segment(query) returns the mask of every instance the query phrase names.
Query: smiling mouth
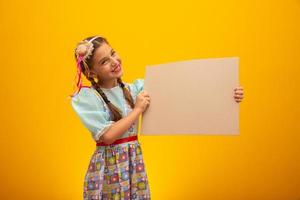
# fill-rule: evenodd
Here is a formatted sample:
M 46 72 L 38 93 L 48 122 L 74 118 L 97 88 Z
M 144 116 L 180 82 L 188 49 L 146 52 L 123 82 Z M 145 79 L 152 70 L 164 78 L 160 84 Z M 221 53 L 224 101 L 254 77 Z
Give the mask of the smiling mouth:
M 121 65 L 119 64 L 111 71 L 114 72 L 119 71 L 121 69 Z

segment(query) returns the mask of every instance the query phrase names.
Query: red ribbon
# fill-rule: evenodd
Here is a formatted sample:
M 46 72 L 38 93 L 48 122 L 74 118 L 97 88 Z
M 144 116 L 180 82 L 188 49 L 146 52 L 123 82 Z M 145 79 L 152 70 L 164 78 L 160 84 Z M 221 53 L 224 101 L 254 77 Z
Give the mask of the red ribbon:
M 79 56 L 77 60 L 77 74 L 75 78 L 75 80 L 77 76 L 78 77 L 77 84 L 76 83 L 77 89 L 77 91 L 70 96 L 73 97 L 81 90 L 82 86 L 82 80 L 81 76 L 82 74 L 82 70 L 80 64 L 82 62 L 83 58 L 83 56 Z

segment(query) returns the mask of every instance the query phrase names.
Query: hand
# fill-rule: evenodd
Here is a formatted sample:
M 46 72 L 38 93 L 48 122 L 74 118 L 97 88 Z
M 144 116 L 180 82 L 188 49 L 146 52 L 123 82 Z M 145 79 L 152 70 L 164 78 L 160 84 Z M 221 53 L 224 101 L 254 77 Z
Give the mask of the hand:
M 146 112 L 146 110 L 150 104 L 150 98 L 149 94 L 145 91 L 143 91 L 137 96 L 136 101 L 135 108 L 133 108 L 139 110 L 140 113 L 143 113 L 145 110 Z
M 236 87 L 234 90 L 234 97 L 237 103 L 241 102 L 244 96 L 243 97 L 244 92 L 243 87 L 239 86 L 241 87 Z

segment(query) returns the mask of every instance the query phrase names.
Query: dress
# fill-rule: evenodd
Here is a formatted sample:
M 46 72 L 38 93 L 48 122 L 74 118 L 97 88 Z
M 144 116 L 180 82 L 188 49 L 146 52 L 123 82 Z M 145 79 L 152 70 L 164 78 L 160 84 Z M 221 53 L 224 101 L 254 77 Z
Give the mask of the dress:
M 146 200 L 150 199 L 150 192 L 148 180 L 142 155 L 141 147 L 138 140 L 115 145 L 103 146 L 97 146 L 91 158 L 84 180 L 84 187 L 83 196 L 85 200 L 93 200 L 95 199 L 110 200 L 120 199 L 125 200 Z M 100 137 L 113 123 L 110 111 L 102 98 L 94 88 L 90 87 L 83 87 L 77 95 L 72 98 L 71 103 L 73 108 L 86 128 L 90 131 L 95 143 Z M 124 98 L 123 91 L 119 85 L 110 89 L 101 88 L 110 101 L 122 111 L 122 115 L 125 116 L 132 110 Z M 138 79 L 130 84 L 124 83 L 129 90 L 135 102 L 137 96 L 143 89 L 144 83 L 144 79 Z M 138 129 L 138 119 L 122 136 L 121 135 L 118 139 L 137 135 Z

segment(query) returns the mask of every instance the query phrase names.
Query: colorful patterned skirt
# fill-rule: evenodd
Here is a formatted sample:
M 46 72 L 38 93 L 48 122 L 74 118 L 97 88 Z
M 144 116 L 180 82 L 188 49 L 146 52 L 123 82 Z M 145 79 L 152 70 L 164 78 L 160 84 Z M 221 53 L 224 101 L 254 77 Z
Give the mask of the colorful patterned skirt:
M 114 145 L 104 146 L 97 146 L 95 151 L 90 160 L 89 166 L 84 179 L 84 200 L 93 200 L 97 199 L 106 200 L 150 200 L 150 191 L 145 166 L 143 160 L 141 147 L 138 140 L 128 142 Z

